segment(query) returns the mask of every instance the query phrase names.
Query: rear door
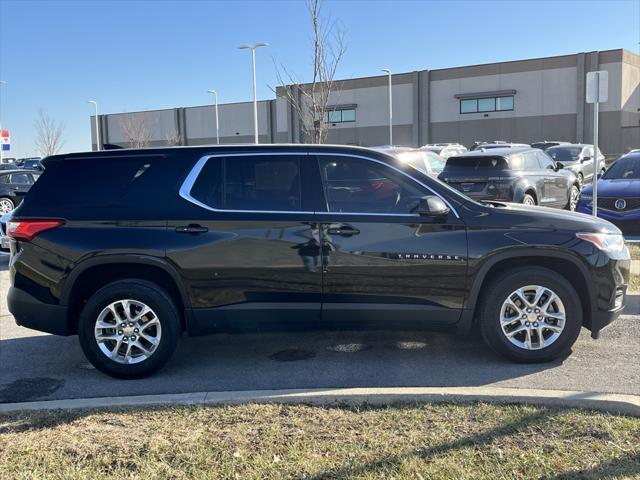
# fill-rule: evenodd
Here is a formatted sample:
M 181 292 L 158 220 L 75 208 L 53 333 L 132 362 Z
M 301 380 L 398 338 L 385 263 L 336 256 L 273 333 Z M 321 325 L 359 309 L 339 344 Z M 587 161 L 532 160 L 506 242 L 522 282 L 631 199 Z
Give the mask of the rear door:
M 247 326 L 289 323 L 290 327 L 319 319 L 322 277 L 320 235 L 314 212 L 314 203 L 319 197 L 308 184 L 309 170 L 316 162 L 309 163 L 307 154 L 283 152 L 279 153 L 231 154 L 205 157 L 200 160 L 180 191 L 182 208 L 178 219 L 169 220 L 168 228 L 175 233 L 166 255 L 176 265 L 185 281 L 193 308 L 195 333 L 205 333 L 211 330 L 233 330 Z
M 451 324 L 458 321 L 462 307 L 467 264 L 467 247 L 465 226 L 453 209 L 446 218 L 438 219 L 423 217 L 416 213 L 418 201 L 423 196 L 433 194 L 431 190 L 399 170 L 379 161 L 347 155 L 317 155 L 323 191 L 323 213 L 318 214 L 322 234 L 323 296 L 322 320 L 329 323 L 346 324 L 366 322 L 386 327 L 432 324 Z

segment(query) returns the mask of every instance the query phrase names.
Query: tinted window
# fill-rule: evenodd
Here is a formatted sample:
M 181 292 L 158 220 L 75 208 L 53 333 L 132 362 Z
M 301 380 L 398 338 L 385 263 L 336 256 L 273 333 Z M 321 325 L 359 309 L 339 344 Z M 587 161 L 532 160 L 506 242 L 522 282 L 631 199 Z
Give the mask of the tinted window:
M 223 208 L 223 174 L 224 158 L 218 157 L 209 159 L 201 171 L 192 188 L 190 193 L 193 198 L 213 208 Z
M 571 147 L 555 146 L 557 147 L 552 147 L 546 150 L 546 152 L 553 160 L 561 162 L 572 162 L 577 161 L 580 155 L 582 148 L 580 147 Z
M 24 173 L 16 173 L 12 174 L 10 179 L 10 183 L 15 184 L 24 185 L 28 185 L 32 183 L 33 183 L 30 176 L 28 174 Z
M 9 183 L 9 175 L 3 175 L 1 176 L 0 177 L 0 183 Z
M 445 170 L 449 171 L 464 170 L 494 169 L 495 170 L 505 170 L 509 168 L 509 166 L 504 158 L 500 157 L 450 157 L 446 163 Z
M 407 214 L 415 212 L 421 197 L 427 194 L 419 188 L 417 184 L 388 167 L 366 160 L 337 157 L 335 158 L 321 158 L 320 164 L 328 210 L 332 212 L 367 213 L 392 213 Z
M 524 166 L 524 159 L 522 155 L 514 155 L 509 158 L 509 164 L 512 170 L 523 170 Z
M 224 208 L 228 209 L 251 210 L 273 210 L 277 211 L 300 210 L 301 206 L 299 160 L 295 157 L 256 156 L 248 157 L 230 157 L 226 159 L 225 166 L 224 201 Z

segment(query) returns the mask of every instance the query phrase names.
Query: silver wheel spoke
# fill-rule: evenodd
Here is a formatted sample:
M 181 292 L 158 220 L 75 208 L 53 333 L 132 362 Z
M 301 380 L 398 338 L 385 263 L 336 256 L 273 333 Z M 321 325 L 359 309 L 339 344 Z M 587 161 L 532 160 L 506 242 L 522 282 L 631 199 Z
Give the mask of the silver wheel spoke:
M 102 353 L 112 361 L 123 364 L 134 364 L 144 361 L 154 354 L 161 341 L 162 331 L 162 325 L 154 311 L 147 305 L 137 300 L 129 299 L 120 299 L 104 307 L 96 320 L 94 330 L 95 341 Z
M 563 332 L 566 321 L 566 312 L 561 298 L 547 286 L 533 285 L 526 285 L 515 290 L 505 298 L 501 307 L 499 321 L 501 330 L 510 343 L 524 350 L 540 350 L 548 347 L 558 339 Z M 541 305 L 537 305 L 541 302 L 545 302 Z

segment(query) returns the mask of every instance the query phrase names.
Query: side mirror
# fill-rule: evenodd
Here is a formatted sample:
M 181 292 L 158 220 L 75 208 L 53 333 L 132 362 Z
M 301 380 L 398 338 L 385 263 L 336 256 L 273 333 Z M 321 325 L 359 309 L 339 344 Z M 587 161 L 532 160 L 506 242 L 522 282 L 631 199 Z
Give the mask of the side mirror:
M 556 171 L 560 170 L 564 168 L 564 164 L 560 162 L 555 162 L 555 171 Z
M 446 217 L 449 213 L 450 209 L 442 199 L 437 196 L 433 195 L 428 195 L 420 198 L 418 208 L 418 213 L 422 216 L 426 216 L 438 218 Z
M 592 159 L 591 158 L 590 156 L 584 156 L 581 160 L 582 163 L 586 162 Z

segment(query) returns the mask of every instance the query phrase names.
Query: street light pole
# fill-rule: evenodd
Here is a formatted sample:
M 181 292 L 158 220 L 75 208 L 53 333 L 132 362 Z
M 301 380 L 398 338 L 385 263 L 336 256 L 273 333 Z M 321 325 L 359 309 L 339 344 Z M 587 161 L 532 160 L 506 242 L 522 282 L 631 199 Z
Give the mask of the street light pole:
M 257 103 L 256 78 L 256 72 L 255 51 L 257 48 L 269 46 L 267 43 L 256 43 L 254 44 L 248 44 L 242 45 L 237 48 L 242 49 L 250 49 L 252 56 L 252 65 L 253 87 L 253 103 L 254 137 L 254 143 L 257 144 L 259 143 L 258 132 Z
M 382 69 L 382 71 L 386 72 L 388 76 L 388 94 L 389 116 L 389 144 L 393 146 L 393 116 L 392 93 L 392 74 L 390 69 Z
M 95 100 L 91 100 L 87 102 L 90 103 L 94 105 L 95 109 L 95 118 L 96 140 L 96 150 L 100 151 L 101 149 L 100 134 L 99 124 L 98 113 L 98 106 L 96 101 Z
M 216 90 L 208 90 L 208 93 L 210 93 L 214 95 L 215 105 L 215 116 L 216 138 L 216 143 L 218 144 L 220 143 L 219 138 L 219 127 L 218 106 L 218 95 Z

